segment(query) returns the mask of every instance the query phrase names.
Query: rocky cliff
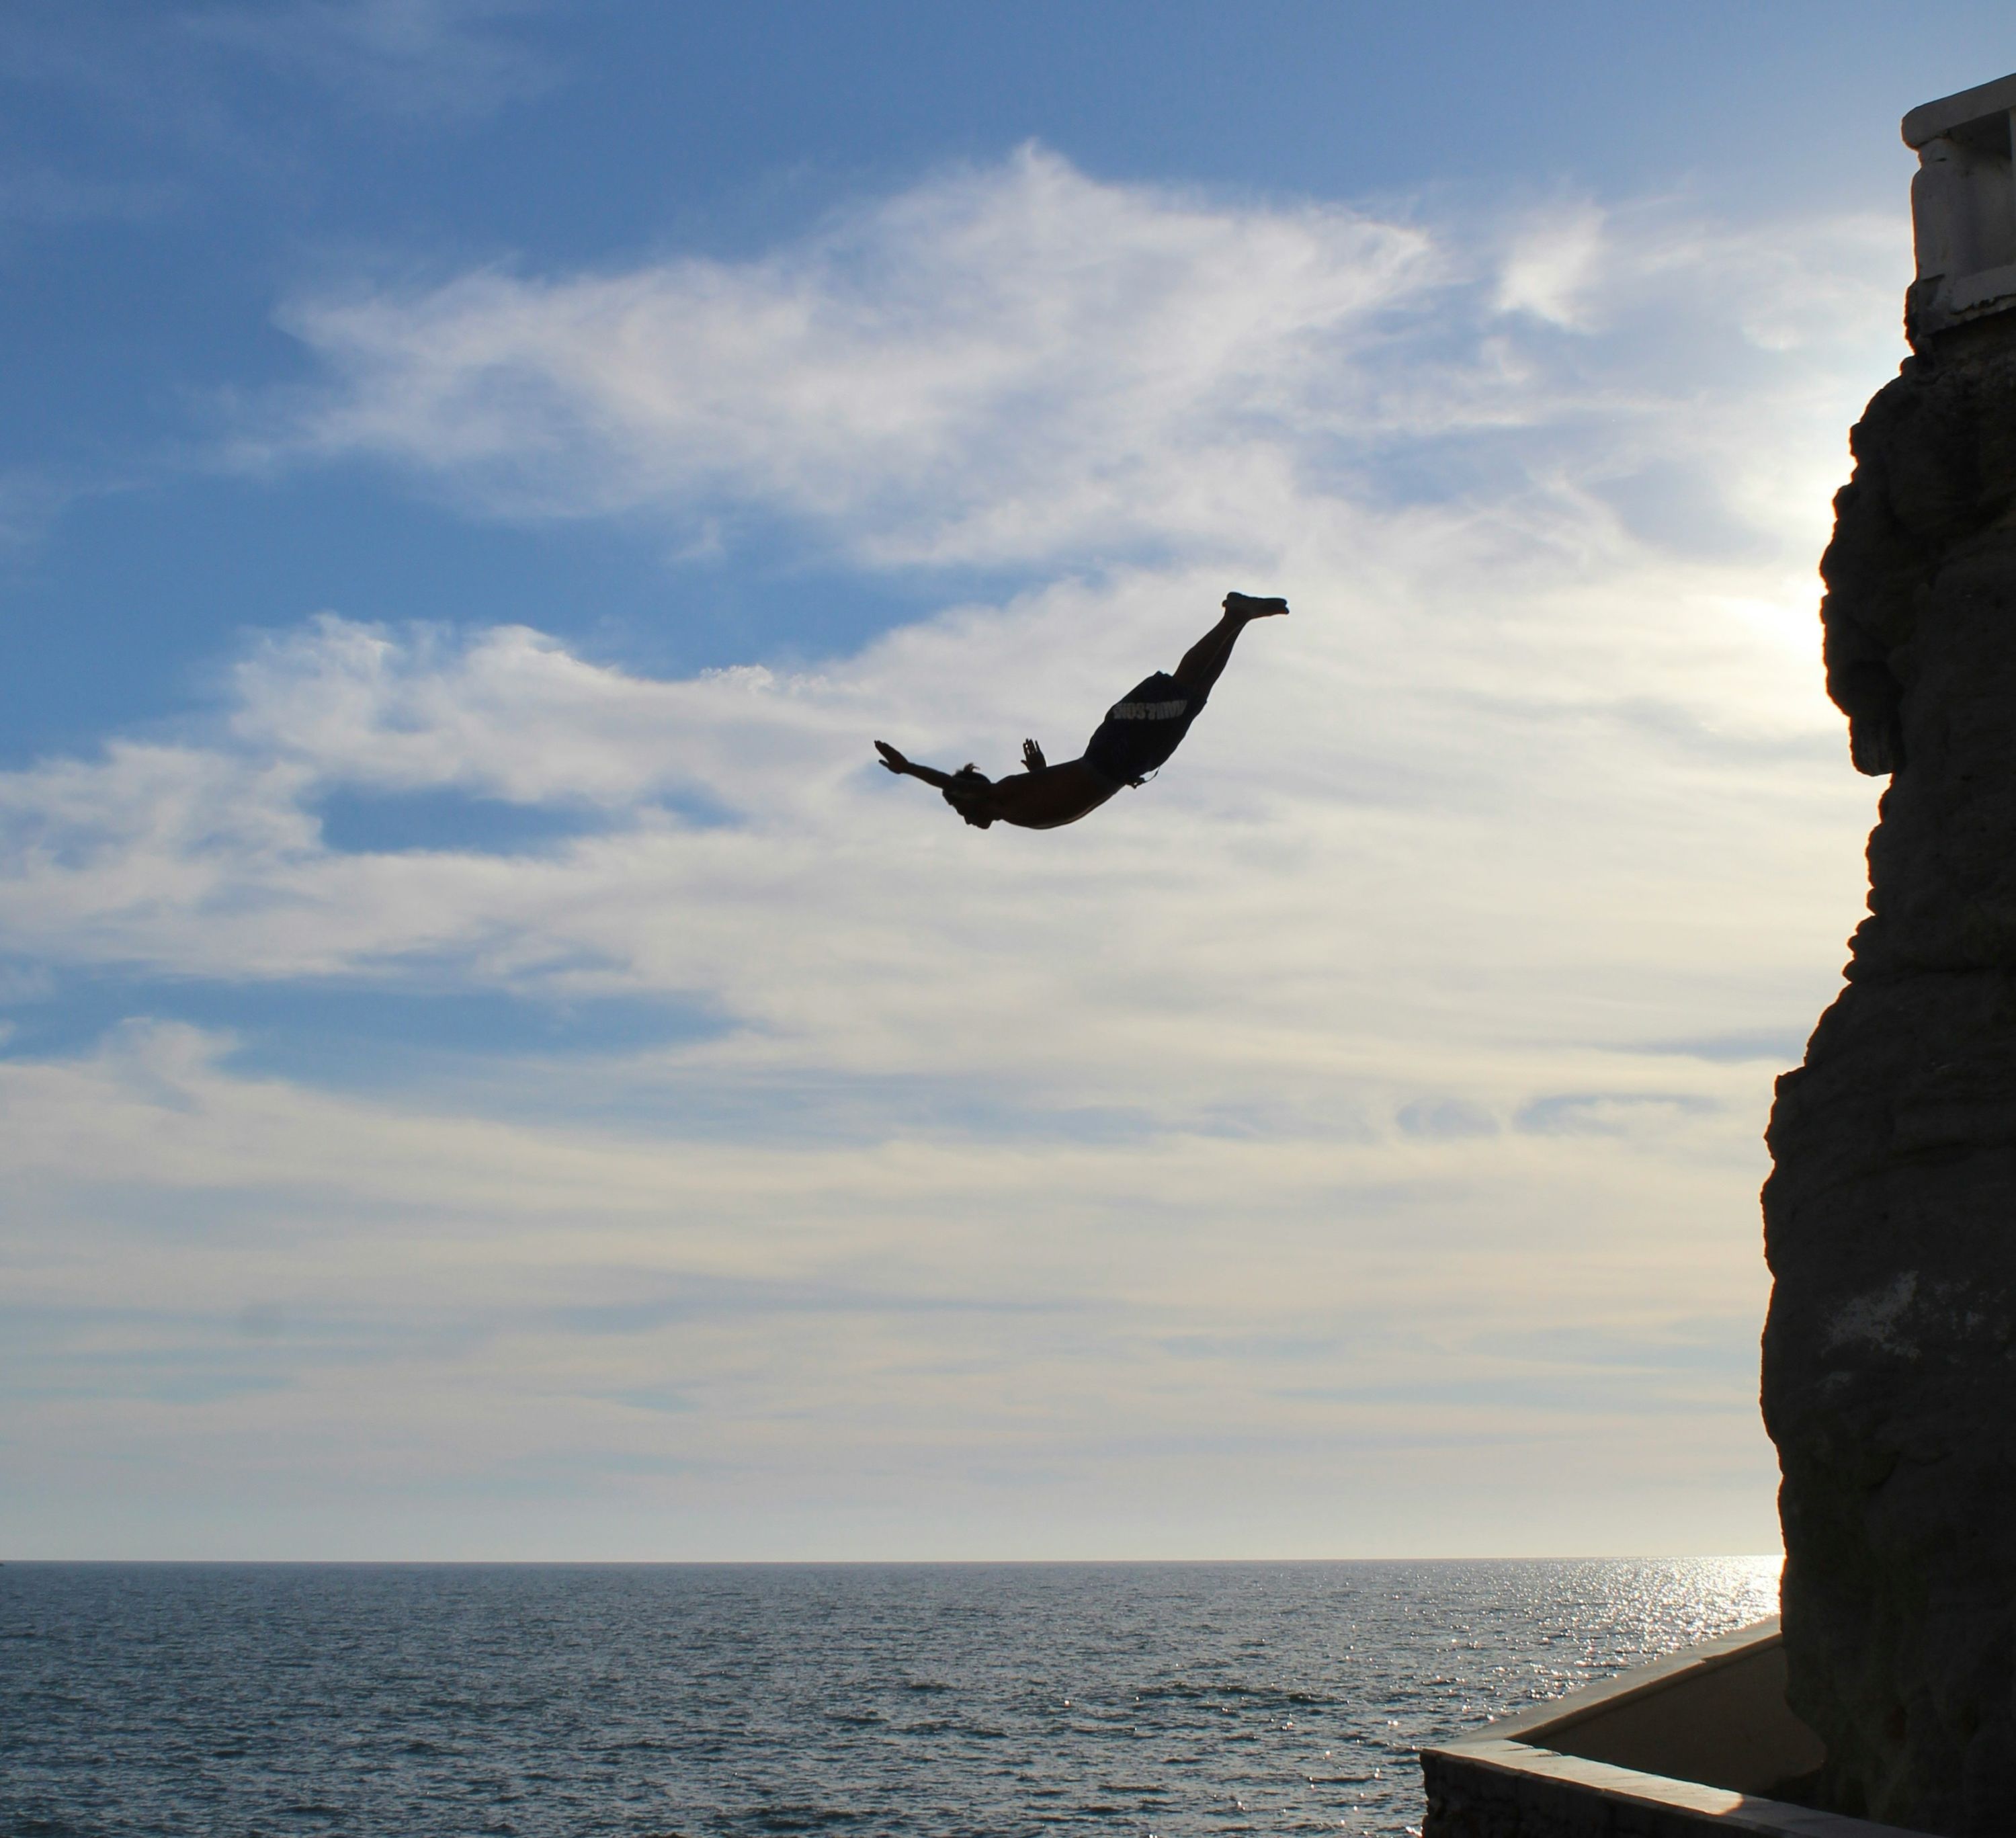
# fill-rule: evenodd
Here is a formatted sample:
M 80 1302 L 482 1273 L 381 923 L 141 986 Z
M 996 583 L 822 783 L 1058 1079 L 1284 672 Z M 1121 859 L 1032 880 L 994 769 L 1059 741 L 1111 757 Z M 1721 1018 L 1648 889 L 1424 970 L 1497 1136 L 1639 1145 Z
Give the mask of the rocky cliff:
M 1933 338 L 1870 402 L 1852 438 L 1853 478 L 1836 498 L 1837 530 L 1822 564 L 1827 687 L 1849 719 L 1855 765 L 1892 777 L 1870 845 L 1870 913 L 1855 935 L 1846 988 L 1818 1024 L 1802 1067 L 1780 1079 L 1769 1135 L 1775 1169 L 1764 1191 L 1766 1249 L 1775 1283 L 1764 1344 L 1763 1408 L 1781 1458 L 1788 1698 L 1828 1747 L 1814 1798 L 1833 1808 L 1935 1833 L 1978 1834 L 2016 1826 L 2016 315 L 2003 315 Z

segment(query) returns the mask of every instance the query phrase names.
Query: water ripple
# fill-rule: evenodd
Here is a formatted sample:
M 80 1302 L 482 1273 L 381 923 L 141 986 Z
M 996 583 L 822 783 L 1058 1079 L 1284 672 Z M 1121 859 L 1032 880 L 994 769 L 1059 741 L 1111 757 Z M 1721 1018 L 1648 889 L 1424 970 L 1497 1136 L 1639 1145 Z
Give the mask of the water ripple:
M 850 1833 L 922 1838 L 1013 1834 L 1409 1833 L 1420 1823 L 1419 1747 L 1773 1610 L 1777 1566 L 1740 1559 L 1651 1562 L 875 1566 L 78 1566 L 10 1563 L 0 1570 L 0 1838 L 247 1838 L 273 1833 L 351 1838 L 749 1838 L 765 1833 Z

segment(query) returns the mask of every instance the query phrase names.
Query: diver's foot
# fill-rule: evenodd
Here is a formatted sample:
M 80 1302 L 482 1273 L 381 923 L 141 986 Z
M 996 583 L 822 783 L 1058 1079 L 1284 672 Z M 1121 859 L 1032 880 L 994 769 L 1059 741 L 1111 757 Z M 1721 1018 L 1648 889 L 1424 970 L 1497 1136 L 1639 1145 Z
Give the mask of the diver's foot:
M 1229 614 L 1249 619 L 1287 614 L 1291 610 L 1285 598 L 1253 596 L 1234 591 L 1227 593 L 1222 604 L 1223 610 Z

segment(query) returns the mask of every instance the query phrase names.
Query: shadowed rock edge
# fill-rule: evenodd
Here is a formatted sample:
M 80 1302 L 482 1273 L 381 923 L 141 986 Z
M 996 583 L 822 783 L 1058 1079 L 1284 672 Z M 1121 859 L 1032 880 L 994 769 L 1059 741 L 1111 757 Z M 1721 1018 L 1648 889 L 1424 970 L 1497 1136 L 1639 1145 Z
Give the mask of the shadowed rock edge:
M 2006 1830 L 2016 1804 L 2016 1674 L 2012 1674 L 2011 1606 L 2016 1590 L 2016 322 L 2003 316 L 1931 338 L 1870 403 L 1852 435 L 1854 475 L 1835 499 L 1836 531 L 1822 564 L 1827 688 L 1849 718 L 1854 765 L 1891 778 L 1869 845 L 1869 914 L 1855 934 L 1845 989 L 1819 1022 L 1802 1067 L 1780 1079 L 1768 1137 L 1775 1166 L 1763 1194 L 1766 1256 L 1775 1281 L 1763 1346 L 1762 1407 L 1780 1458 L 1788 1701 L 1827 1746 L 1816 1798 L 1836 1811 L 1946 1834 Z

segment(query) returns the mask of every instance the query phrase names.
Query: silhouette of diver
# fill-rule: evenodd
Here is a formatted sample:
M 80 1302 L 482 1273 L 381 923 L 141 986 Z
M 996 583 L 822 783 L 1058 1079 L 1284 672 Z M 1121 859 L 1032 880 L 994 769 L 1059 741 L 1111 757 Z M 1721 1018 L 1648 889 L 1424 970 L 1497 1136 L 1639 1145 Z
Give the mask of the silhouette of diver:
M 1046 830 L 1075 822 L 1108 800 L 1125 785 L 1139 786 L 1171 756 L 1206 702 L 1245 625 L 1255 619 L 1288 614 L 1283 598 L 1258 598 L 1234 592 L 1226 595 L 1219 622 L 1186 653 L 1174 673 L 1155 672 L 1110 709 L 1080 758 L 1052 767 L 1033 738 L 1024 741 L 1022 773 L 992 781 L 970 763 L 951 775 L 913 762 L 884 741 L 873 742 L 887 770 L 933 784 L 968 825 L 985 829 L 998 820 L 1021 827 Z

